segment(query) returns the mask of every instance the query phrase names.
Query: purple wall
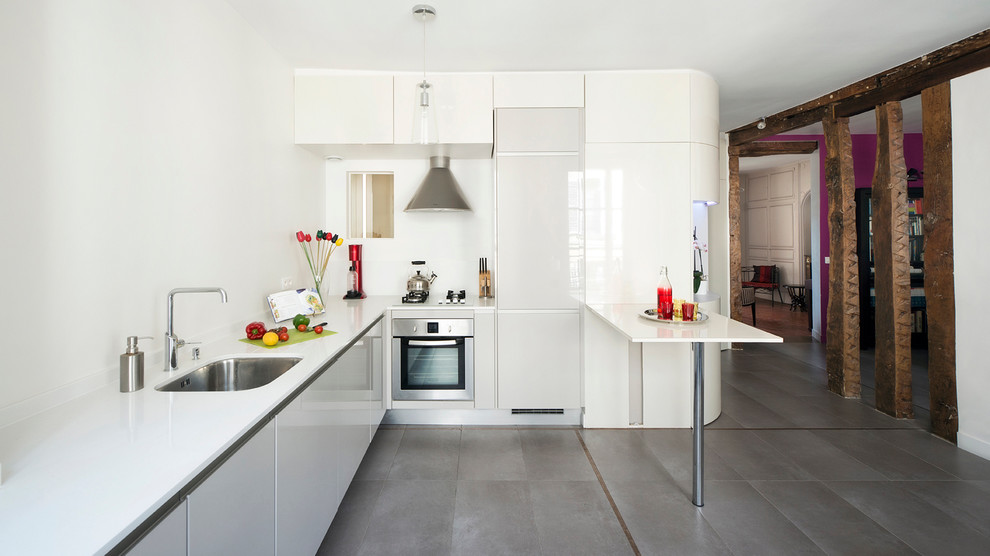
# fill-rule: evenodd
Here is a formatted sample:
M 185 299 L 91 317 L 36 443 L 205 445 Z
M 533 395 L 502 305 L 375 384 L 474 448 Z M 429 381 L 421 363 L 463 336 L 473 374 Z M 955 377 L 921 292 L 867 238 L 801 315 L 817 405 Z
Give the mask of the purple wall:
M 818 286 L 821 293 L 821 306 L 815 308 L 821 316 L 822 330 L 822 343 L 827 340 L 828 272 L 828 267 L 824 261 L 824 257 L 829 256 L 829 240 L 827 190 L 825 175 L 825 163 L 826 153 L 824 135 L 778 135 L 763 139 L 779 141 L 816 140 L 819 144 L 820 223 L 820 262 L 821 273 Z M 857 134 L 852 136 L 852 147 L 855 184 L 857 188 L 871 188 L 876 157 L 876 134 Z M 904 134 L 904 144 L 905 162 L 908 169 L 916 168 L 919 172 L 923 171 L 923 145 L 922 134 L 916 133 Z M 924 185 L 919 181 L 910 183 L 915 187 Z

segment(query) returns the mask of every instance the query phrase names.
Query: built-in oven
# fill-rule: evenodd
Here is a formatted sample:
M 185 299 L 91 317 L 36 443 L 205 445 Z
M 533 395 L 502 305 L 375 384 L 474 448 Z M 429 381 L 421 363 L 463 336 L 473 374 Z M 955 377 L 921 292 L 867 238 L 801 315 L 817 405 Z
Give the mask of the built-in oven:
M 474 400 L 474 356 L 473 319 L 466 318 L 419 319 L 407 318 L 393 318 L 392 323 L 392 400 Z

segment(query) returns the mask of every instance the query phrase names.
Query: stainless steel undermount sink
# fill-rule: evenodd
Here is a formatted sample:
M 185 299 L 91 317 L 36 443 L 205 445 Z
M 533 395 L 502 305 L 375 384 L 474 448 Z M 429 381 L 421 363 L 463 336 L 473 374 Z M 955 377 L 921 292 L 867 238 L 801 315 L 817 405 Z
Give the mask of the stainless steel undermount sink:
M 302 360 L 298 357 L 246 357 L 231 357 L 209 363 L 157 387 L 156 390 L 167 392 L 198 392 L 239 391 L 257 388 L 270 383 Z

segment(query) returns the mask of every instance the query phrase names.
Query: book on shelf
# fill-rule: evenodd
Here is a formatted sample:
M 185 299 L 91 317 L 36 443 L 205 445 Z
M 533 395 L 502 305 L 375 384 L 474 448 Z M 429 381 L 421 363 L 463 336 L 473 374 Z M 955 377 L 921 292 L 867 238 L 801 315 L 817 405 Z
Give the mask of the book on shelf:
M 912 236 L 923 236 L 923 219 L 916 216 L 909 218 L 909 234 Z

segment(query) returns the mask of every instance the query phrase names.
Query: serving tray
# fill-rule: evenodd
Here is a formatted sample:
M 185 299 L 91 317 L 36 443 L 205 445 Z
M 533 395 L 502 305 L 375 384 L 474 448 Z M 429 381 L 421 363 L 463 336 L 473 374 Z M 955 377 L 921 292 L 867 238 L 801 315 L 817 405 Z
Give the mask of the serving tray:
M 696 325 L 705 323 L 709 318 L 707 314 L 699 312 L 697 315 L 698 319 L 691 321 L 675 320 L 658 318 L 656 309 L 645 309 L 647 310 L 637 314 L 642 318 L 654 322 L 669 324 L 684 325 Z

